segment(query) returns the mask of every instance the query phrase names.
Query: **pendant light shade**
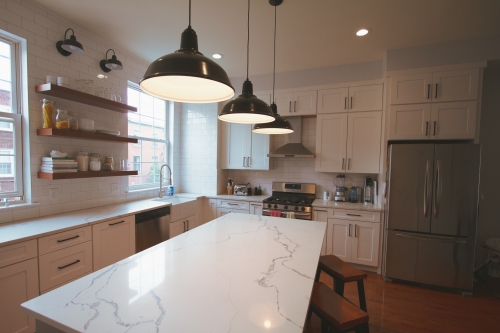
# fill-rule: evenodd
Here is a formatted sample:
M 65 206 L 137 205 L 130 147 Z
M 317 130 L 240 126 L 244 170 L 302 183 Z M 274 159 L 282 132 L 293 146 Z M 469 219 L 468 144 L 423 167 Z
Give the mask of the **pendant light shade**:
M 191 1 L 189 1 L 189 27 L 182 32 L 180 49 L 173 53 L 161 57 L 150 64 L 143 78 L 140 82 L 141 89 L 147 93 L 156 97 L 173 101 L 192 103 L 210 103 L 224 101 L 234 96 L 234 90 L 226 73 L 222 67 L 212 60 L 206 57 L 198 51 L 198 45 L 196 32 L 191 27 Z
M 274 102 L 275 78 L 276 51 L 276 7 L 282 3 L 282 0 L 269 0 L 270 4 L 275 7 L 275 15 L 274 38 L 274 54 L 273 77 L 273 103 L 271 104 L 271 108 L 274 114 L 275 120 L 272 122 L 267 123 L 255 124 L 252 130 L 252 132 L 260 134 L 286 134 L 293 133 L 294 131 L 289 121 L 278 114 L 277 110 L 277 106 Z
M 266 123 L 274 121 L 274 116 L 273 112 L 267 103 L 257 98 L 253 93 L 253 86 L 251 82 L 248 78 L 249 58 L 249 36 L 250 0 L 248 0 L 248 19 L 247 26 L 248 24 L 247 41 L 247 77 L 243 84 L 242 90 L 242 94 L 227 103 L 223 108 L 218 117 L 220 120 L 233 123 L 253 124 Z

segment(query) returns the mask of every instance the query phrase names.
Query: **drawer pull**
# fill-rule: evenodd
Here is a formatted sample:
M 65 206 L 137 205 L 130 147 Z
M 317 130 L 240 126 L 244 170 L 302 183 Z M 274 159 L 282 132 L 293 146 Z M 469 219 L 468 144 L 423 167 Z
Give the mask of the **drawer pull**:
M 259 207 L 263 205 L 261 204 L 250 204 L 253 206 L 259 206 Z
M 228 203 L 228 205 L 233 205 L 234 207 L 234 205 L 238 206 L 240 204 L 234 203 Z
M 65 239 L 59 240 L 57 240 L 57 243 L 60 243 L 75 239 L 79 238 L 81 236 L 77 235 L 76 236 Z
M 80 262 L 80 260 L 76 260 L 75 262 L 59 267 L 57 268 L 60 270 L 61 270 L 68 267 L 78 263 Z
M 314 209 L 314 211 L 319 212 L 327 212 L 327 210 L 320 210 Z
M 113 223 L 110 223 L 109 226 L 111 226 L 123 223 L 125 222 L 123 219 L 122 221 Z
M 350 216 L 354 216 L 361 217 L 361 215 L 357 214 L 350 214 L 348 213 L 345 215 Z

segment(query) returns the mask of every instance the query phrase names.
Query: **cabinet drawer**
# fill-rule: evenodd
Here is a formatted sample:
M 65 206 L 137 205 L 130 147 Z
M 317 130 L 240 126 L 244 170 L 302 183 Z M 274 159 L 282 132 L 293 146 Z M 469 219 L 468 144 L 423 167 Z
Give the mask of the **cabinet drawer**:
M 0 247 L 0 267 L 3 267 L 35 257 L 37 256 L 37 242 L 36 239 Z
M 237 209 L 249 210 L 249 202 L 245 201 L 239 201 L 223 200 L 219 200 L 218 203 L 218 207 L 222 207 L 226 208 Z
M 43 237 L 38 239 L 38 250 L 40 255 L 42 255 L 55 251 L 69 247 L 75 245 L 89 241 L 92 239 L 91 226 L 80 228 Z
M 333 209 L 329 209 L 328 214 L 328 218 L 333 218 L 358 221 L 375 222 L 380 222 L 380 212 L 365 211 L 343 210 Z
M 64 284 L 79 276 L 92 272 L 92 242 L 90 241 L 47 254 L 39 256 L 40 289 L 42 291 Z

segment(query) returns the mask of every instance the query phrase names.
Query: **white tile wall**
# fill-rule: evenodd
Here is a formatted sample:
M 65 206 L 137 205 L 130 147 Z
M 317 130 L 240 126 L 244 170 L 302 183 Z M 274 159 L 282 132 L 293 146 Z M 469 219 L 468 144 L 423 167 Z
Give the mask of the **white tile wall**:
M 272 181 L 285 182 L 316 183 L 316 198 L 322 198 L 324 191 L 334 191 L 335 187 L 333 181 L 338 174 L 334 173 L 314 172 L 315 159 L 311 158 L 270 158 L 271 170 L 267 171 L 227 170 L 227 177 L 232 179 L 236 183 L 250 183 L 252 187 L 262 186 L 263 194 L 270 195 L 272 191 Z M 302 144 L 311 151 L 315 153 L 316 127 L 316 118 L 302 118 Z M 287 143 L 286 135 L 271 135 L 271 151 Z M 363 186 L 364 177 L 368 175 L 360 174 L 346 174 L 347 178 L 351 181 L 354 186 Z M 376 180 L 377 175 L 369 175 Z
M 77 117 L 94 119 L 96 129 L 109 129 L 127 133 L 127 115 L 120 113 L 35 93 L 34 86 L 45 82 L 45 75 L 64 76 L 69 77 L 72 85 L 75 79 L 93 79 L 96 85 L 113 88 L 126 101 L 127 80 L 138 82 L 146 70 L 148 64 L 64 19 L 26 0 L 0 0 L 0 29 L 27 39 L 28 67 L 29 129 L 30 137 L 32 190 L 32 199 L 41 205 L 27 209 L 2 211 L 0 222 L 6 222 L 110 204 L 147 197 L 155 192 L 126 193 L 127 177 L 113 177 L 50 181 L 37 178 L 36 174 L 39 170 L 41 157 L 48 156 L 51 150 L 59 150 L 73 155 L 80 150 L 99 153 L 103 157 L 111 154 L 115 159 L 127 158 L 127 144 L 59 138 L 40 137 L 36 136 L 36 129 L 42 126 L 41 98 L 54 99 L 58 107 L 77 112 Z M 77 40 L 84 45 L 85 54 L 75 54 L 65 57 L 58 53 L 55 46 L 56 42 L 63 39 L 65 30 L 70 27 L 74 29 Z M 124 70 L 107 72 L 107 79 L 101 80 L 96 77 L 100 72 L 99 61 L 105 58 L 105 53 L 109 48 L 113 48 L 118 59 L 124 63 Z M 57 189 L 57 199 L 49 199 L 49 189 Z M 119 188 L 118 193 L 111 193 L 111 183 L 117 183 Z

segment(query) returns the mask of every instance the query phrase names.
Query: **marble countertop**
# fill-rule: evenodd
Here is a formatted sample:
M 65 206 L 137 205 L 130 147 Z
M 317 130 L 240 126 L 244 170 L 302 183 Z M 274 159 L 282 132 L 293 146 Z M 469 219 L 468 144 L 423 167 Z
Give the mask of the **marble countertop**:
M 311 206 L 316 207 L 327 208 L 342 209 L 348 210 L 369 211 L 374 211 L 379 212 L 383 210 L 382 208 L 377 205 L 371 204 L 359 203 L 341 202 L 329 201 L 325 201 L 321 199 L 316 199 Z
M 243 201 L 261 202 L 265 199 L 271 196 L 269 195 L 255 195 L 249 196 L 229 195 L 203 195 L 206 197 L 212 199 L 230 200 Z
M 240 214 L 228 214 L 107 267 L 22 304 L 22 310 L 36 319 L 64 332 L 110 332 L 201 332 L 302 332 L 326 226 L 325 222 L 318 222 Z

